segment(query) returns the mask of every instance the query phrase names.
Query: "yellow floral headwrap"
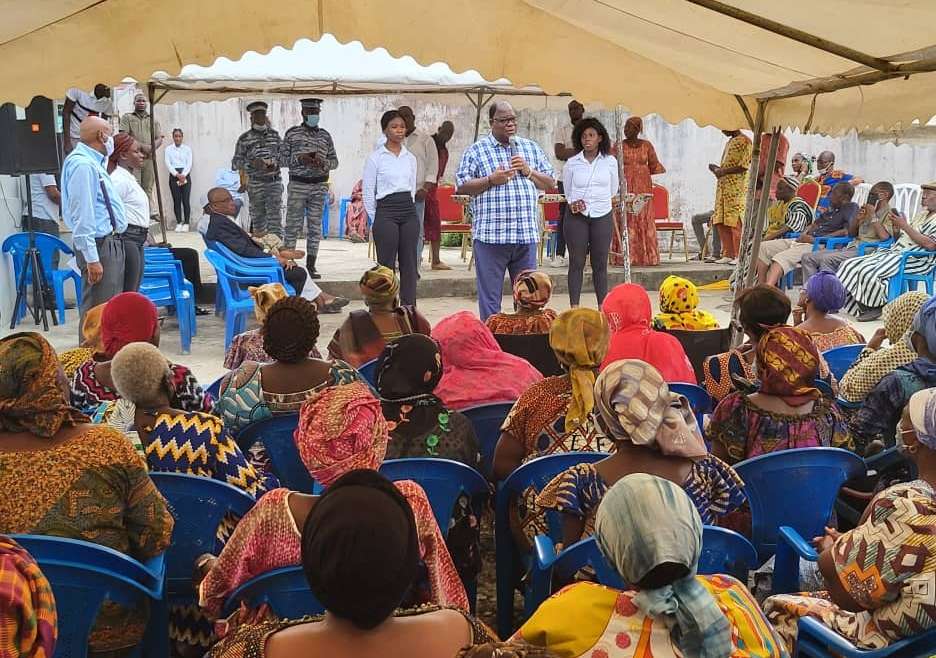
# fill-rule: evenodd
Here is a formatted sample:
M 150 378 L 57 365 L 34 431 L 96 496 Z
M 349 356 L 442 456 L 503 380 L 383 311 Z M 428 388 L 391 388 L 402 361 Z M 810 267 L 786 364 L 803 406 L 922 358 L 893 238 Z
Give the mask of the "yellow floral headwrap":
M 358 285 L 366 303 L 386 303 L 395 299 L 399 292 L 399 280 L 392 269 L 379 265 L 365 271 Z
M 704 330 L 718 328 L 718 323 L 711 313 L 697 310 L 699 302 L 698 290 L 694 283 L 680 276 L 670 275 L 663 282 L 660 288 L 660 312 L 655 318 L 656 323 L 667 329 Z
M 275 302 L 288 296 L 286 289 L 281 283 L 270 283 L 257 286 L 248 287 L 248 292 L 254 300 L 254 310 L 255 316 L 258 322 L 263 323 L 270 309 Z
M 576 308 L 561 313 L 552 324 L 549 336 L 550 345 L 560 363 L 569 369 L 572 386 L 572 398 L 565 419 L 565 428 L 568 433 L 585 422 L 595 406 L 594 397 L 595 371 L 604 359 L 608 347 L 609 329 L 607 321 L 601 312 L 586 308 Z

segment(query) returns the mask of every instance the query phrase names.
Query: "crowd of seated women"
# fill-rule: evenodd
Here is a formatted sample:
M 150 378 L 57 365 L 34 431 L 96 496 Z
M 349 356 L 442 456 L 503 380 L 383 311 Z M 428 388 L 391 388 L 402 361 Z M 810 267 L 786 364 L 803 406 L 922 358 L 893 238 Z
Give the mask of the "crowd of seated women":
M 203 391 L 191 371 L 160 354 L 157 309 L 136 292 L 118 295 L 87 317 L 82 346 L 58 357 L 43 336 L 25 332 L 0 339 L 0 533 L 48 534 L 95 542 L 144 561 L 170 547 L 174 519 L 148 472 L 177 472 L 219 480 L 241 489 L 257 502 L 242 518 L 226 517 L 217 530 L 217 548 L 192 564 L 197 598 L 171 609 L 170 632 L 174 655 L 220 658 L 389 655 L 486 658 L 496 656 L 793 656 L 799 618 L 808 614 L 862 649 L 878 648 L 936 626 L 922 583 L 936 571 L 936 388 L 936 302 L 909 292 L 886 308 L 886 322 L 840 383 L 832 380 L 818 347 L 864 340 L 835 317 L 841 284 L 821 273 L 810 279 L 799 302 L 806 316 L 793 328 L 789 299 L 774 287 L 758 286 L 739 295 L 739 320 L 749 342 L 707 362 L 705 383 L 721 395 L 708 423 L 701 428 L 688 400 L 669 386 L 697 381 L 679 339 L 658 329 L 714 329 L 691 282 L 671 276 L 661 290 L 661 313 L 654 318 L 646 290 L 628 283 L 611 290 L 599 311 L 583 308 L 546 314 L 548 278 L 524 273 L 516 314 L 546 337 L 564 374 L 545 377 L 524 359 L 502 351 L 491 329 L 470 312 L 456 313 L 431 326 L 413 310 L 399 306 L 396 276 L 378 266 L 360 280 L 369 311 L 342 324 L 324 361 L 318 355 L 319 324 L 314 304 L 276 289 L 255 290 L 259 328 L 241 336 L 216 401 Z M 613 569 L 636 589 L 621 591 L 583 580 L 554 593 L 510 638 L 500 638 L 470 614 L 466 586 L 482 572 L 481 520 L 467 499 L 457 501 L 449 527 L 440 529 L 424 489 L 415 481 L 390 482 L 377 472 L 385 459 L 437 457 L 481 469 L 479 438 L 462 410 L 492 402 L 513 402 L 493 454 L 493 483 L 538 457 L 583 450 L 608 455 L 561 471 L 539 492 L 530 486 L 511 506 L 511 525 L 518 543 L 547 532 L 546 513 L 559 512 L 564 546 L 591 535 Z M 750 531 L 744 483 L 733 465 L 755 456 L 801 447 L 840 447 L 864 454 L 873 439 L 898 449 L 917 466 L 918 479 L 874 491 L 856 528 L 815 538 L 822 590 L 770 596 L 761 608 L 744 584 L 727 575 L 697 576 L 703 523 Z M 41 571 L 16 543 L 0 535 L 0 575 L 13 574 L 20 595 L 11 598 L 25 629 L 13 647 L 49 648 L 55 636 L 55 609 Z M 310 589 L 327 612 L 301 620 L 277 619 L 267 606 L 223 611 L 238 586 L 275 568 L 301 565 Z M 296 413 L 295 443 L 302 465 L 325 492 L 292 491 L 279 483 L 259 443 L 241 450 L 235 437 L 253 422 Z M 88 641 L 95 658 L 127 656 L 144 635 L 147 609 L 106 602 Z M 863 404 L 848 422 L 820 379 Z M 354 368 L 376 355 L 371 386 Z M 874 562 L 876 554 L 909 558 Z

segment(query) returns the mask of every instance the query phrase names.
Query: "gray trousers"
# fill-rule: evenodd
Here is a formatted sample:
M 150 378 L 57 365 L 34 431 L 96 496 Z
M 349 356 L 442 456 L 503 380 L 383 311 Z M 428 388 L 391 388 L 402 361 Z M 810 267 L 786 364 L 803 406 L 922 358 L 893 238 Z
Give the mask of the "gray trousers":
M 700 253 L 705 242 L 705 225 L 710 225 L 713 211 L 693 215 L 691 219 L 692 228 L 699 245 Z M 711 230 L 712 240 L 712 249 L 706 254 L 716 258 L 721 256 L 721 248 L 720 237 L 717 230 Z
M 416 211 L 418 223 L 418 238 L 416 242 L 416 258 L 417 272 L 421 269 L 422 259 L 422 255 L 424 247 L 424 236 L 425 198 L 421 201 L 415 200 L 414 203 Z
M 286 223 L 284 242 L 284 247 L 294 250 L 304 218 L 307 223 L 307 235 L 306 252 L 308 256 L 316 257 L 322 236 L 322 218 L 324 207 L 328 200 L 328 183 L 306 183 L 290 180 L 287 190 Z
M 125 283 L 125 250 L 123 240 L 118 236 L 108 236 L 96 239 L 99 261 L 103 269 L 103 278 L 94 285 L 90 284 L 87 268 L 87 263 L 82 253 L 76 250 L 76 259 L 82 275 L 82 297 L 79 310 L 80 320 L 78 327 L 79 339 L 82 339 L 81 330 L 85 314 L 92 308 L 108 301 L 114 296 L 123 292 Z
M 804 283 L 814 274 L 820 271 L 829 271 L 835 273 L 843 262 L 858 255 L 858 247 L 850 247 L 850 248 L 830 250 L 826 249 L 815 252 L 810 252 L 803 255 L 800 262 L 803 270 L 803 279 Z
M 249 202 L 249 213 L 251 225 L 251 232 L 255 234 L 264 234 L 268 231 L 282 238 L 283 234 L 281 210 L 283 186 L 281 181 L 249 179 L 247 190 Z

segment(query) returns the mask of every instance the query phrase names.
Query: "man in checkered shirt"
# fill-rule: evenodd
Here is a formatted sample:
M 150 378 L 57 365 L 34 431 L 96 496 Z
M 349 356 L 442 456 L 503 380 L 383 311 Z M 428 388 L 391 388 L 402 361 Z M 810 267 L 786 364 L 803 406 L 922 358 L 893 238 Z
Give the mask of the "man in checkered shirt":
M 471 195 L 473 244 L 479 311 L 482 321 L 501 310 L 504 273 L 509 271 L 512 282 L 523 271 L 536 268 L 536 247 L 541 235 L 537 204 L 538 190 L 546 190 L 555 186 L 553 167 L 543 151 L 535 142 L 517 136 L 517 119 L 513 107 L 505 101 L 496 101 L 489 106 L 491 133 L 475 143 L 464 152 L 456 174 L 457 193 Z

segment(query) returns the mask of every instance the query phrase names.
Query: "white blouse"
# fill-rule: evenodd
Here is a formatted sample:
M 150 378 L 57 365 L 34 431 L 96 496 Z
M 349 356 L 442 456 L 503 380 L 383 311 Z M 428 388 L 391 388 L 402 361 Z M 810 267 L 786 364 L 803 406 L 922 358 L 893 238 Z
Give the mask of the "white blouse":
M 615 156 L 598 154 L 592 162 L 588 162 L 583 152 L 579 152 L 565 163 L 563 170 L 563 189 L 568 203 L 584 199 L 587 207 L 584 215 L 593 218 L 601 217 L 611 212 L 612 206 L 611 199 L 619 193 L 619 179 L 618 164 Z
M 145 228 L 150 227 L 150 211 L 148 197 L 131 172 L 118 165 L 110 175 L 113 187 L 117 192 L 121 199 L 125 208 L 126 218 L 129 225 L 138 226 Z
M 183 144 L 177 147 L 173 142 L 165 148 L 164 154 L 165 162 L 170 174 L 176 174 L 178 169 L 182 169 L 182 174 L 188 176 L 191 170 L 193 162 L 193 156 L 191 148 L 187 145 Z
M 414 155 L 402 145 L 399 156 L 394 154 L 383 145 L 375 150 L 367 159 L 365 164 L 362 182 L 364 207 L 372 221 L 375 219 L 376 207 L 376 201 L 394 193 L 408 192 L 414 197 L 416 188 L 417 170 L 417 161 Z

